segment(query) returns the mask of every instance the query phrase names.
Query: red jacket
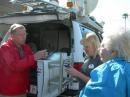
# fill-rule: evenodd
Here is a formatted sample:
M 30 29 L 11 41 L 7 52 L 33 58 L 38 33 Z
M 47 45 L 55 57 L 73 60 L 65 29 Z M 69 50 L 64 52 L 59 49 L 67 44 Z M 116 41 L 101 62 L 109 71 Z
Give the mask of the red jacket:
M 34 57 L 32 51 L 29 47 L 29 46 L 25 44 L 25 45 L 22 46 L 24 53 L 25 57 L 22 59 L 20 59 L 20 54 L 19 56 L 18 50 L 10 38 L 6 43 L 1 46 L 0 51 L 0 94 L 4 95 L 13 96 L 17 95 L 24 94 L 27 92 L 29 85 L 29 72 L 30 68 L 34 66 L 35 60 L 34 62 Z

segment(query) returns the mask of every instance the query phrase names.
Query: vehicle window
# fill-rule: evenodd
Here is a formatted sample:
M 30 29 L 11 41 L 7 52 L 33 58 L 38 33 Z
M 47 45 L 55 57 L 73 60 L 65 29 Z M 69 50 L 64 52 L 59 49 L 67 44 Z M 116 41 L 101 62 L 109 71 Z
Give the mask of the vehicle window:
M 85 37 L 86 33 L 91 33 L 92 32 L 96 33 L 96 34 L 101 42 L 102 38 L 102 36 L 100 32 L 98 31 L 93 31 L 88 28 L 84 26 L 80 26 L 81 31 L 83 39 Z

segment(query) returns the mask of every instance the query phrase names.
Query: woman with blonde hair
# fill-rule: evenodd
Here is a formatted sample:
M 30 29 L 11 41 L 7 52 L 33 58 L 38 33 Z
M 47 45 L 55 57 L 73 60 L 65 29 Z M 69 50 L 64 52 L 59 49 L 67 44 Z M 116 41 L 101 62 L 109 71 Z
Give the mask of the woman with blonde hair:
M 72 67 L 66 69 L 66 72 L 71 75 L 79 79 L 79 89 L 81 90 L 85 85 L 88 81 L 90 77 L 90 74 L 91 70 L 92 70 L 96 67 L 102 63 L 98 54 L 98 49 L 100 45 L 100 43 L 99 39 L 96 34 L 91 32 L 92 33 L 87 33 L 85 39 L 84 37 L 81 41 L 82 46 L 83 45 L 85 53 L 86 53 L 86 57 L 83 65 L 82 66 L 80 71 L 79 71 Z
M 101 59 L 104 63 L 99 66 L 93 70 L 92 70 L 90 79 L 86 85 L 84 89 L 81 90 L 80 95 L 79 97 L 130 97 L 130 30 L 124 31 L 126 30 L 120 30 L 120 31 L 105 33 L 104 32 L 103 39 L 101 45 L 99 49 L 100 57 Z

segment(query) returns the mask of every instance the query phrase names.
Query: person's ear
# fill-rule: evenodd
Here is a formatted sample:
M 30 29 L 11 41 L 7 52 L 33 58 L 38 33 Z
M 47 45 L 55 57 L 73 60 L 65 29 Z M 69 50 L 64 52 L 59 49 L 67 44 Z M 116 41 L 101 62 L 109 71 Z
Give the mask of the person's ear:
M 118 54 L 118 52 L 116 51 L 112 51 L 112 56 L 117 56 Z

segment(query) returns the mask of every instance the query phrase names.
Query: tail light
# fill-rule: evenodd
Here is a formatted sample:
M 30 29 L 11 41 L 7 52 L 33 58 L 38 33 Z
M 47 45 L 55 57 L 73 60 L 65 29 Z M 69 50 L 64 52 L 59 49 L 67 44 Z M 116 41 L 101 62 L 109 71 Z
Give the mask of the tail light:
M 83 62 L 75 62 L 73 65 L 73 66 L 76 70 L 80 71 L 83 64 Z

